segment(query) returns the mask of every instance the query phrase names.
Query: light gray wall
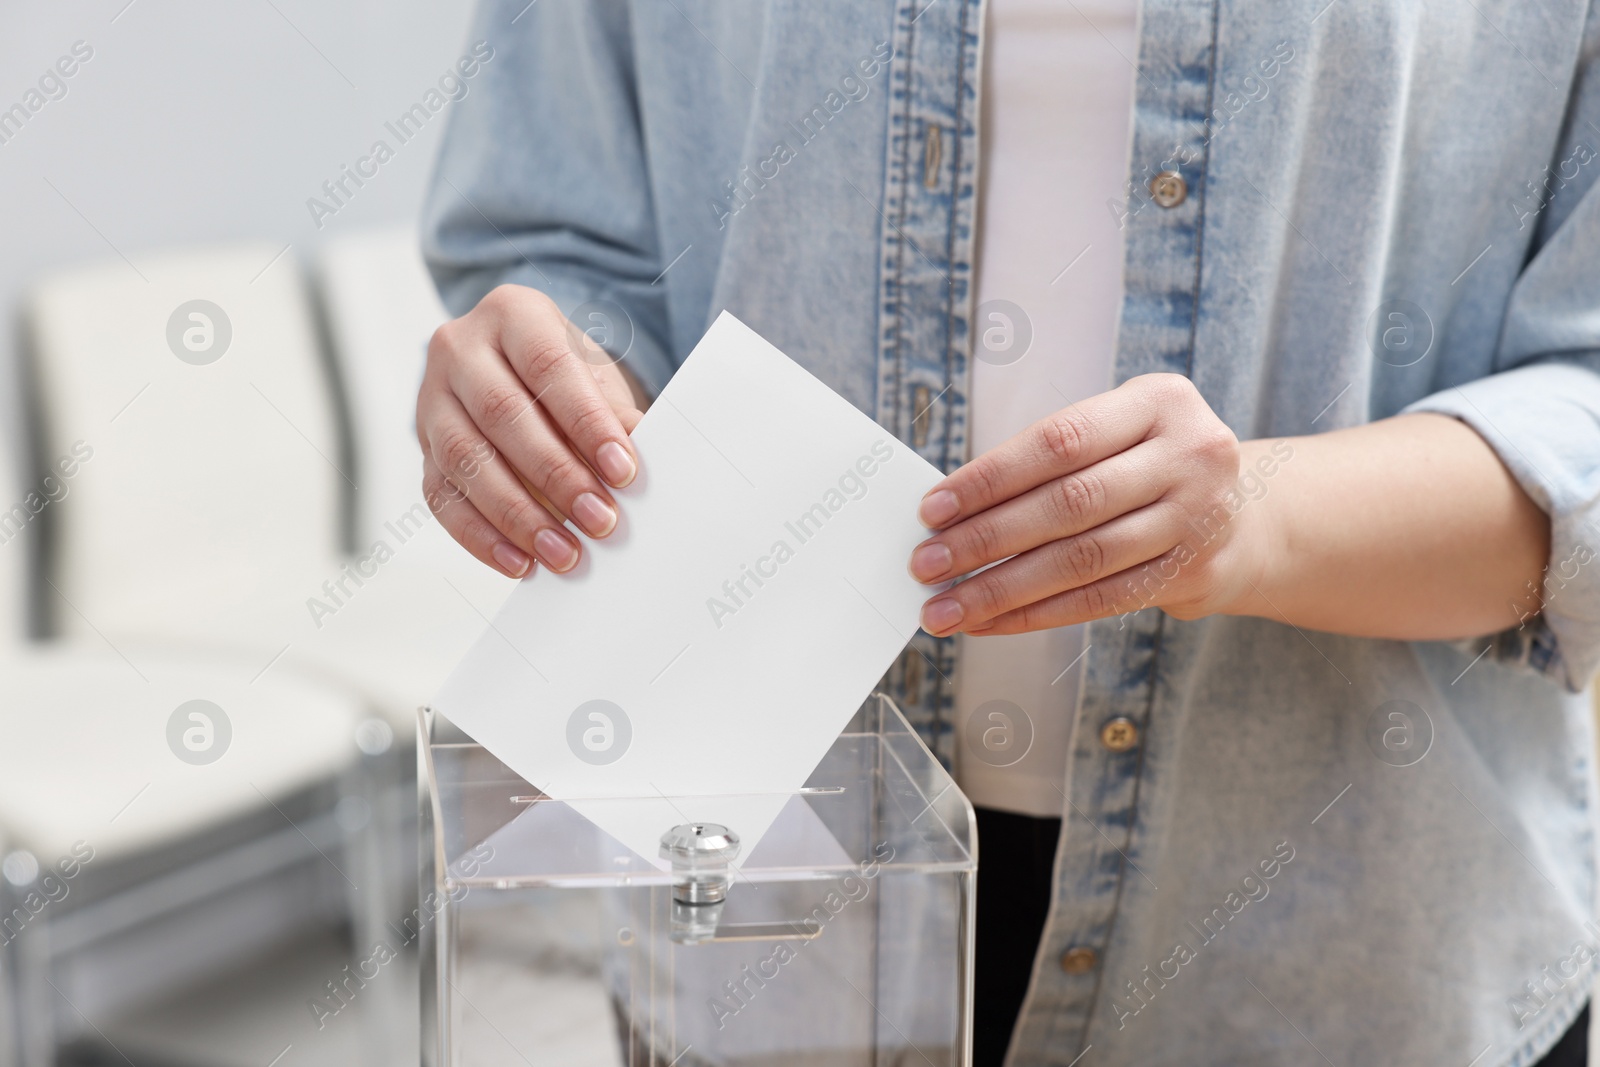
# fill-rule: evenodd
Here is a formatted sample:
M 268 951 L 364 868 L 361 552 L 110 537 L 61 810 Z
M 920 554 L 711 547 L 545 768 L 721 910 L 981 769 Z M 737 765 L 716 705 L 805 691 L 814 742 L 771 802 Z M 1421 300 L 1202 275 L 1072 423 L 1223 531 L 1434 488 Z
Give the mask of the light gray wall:
M 305 203 L 325 181 L 366 153 L 387 122 L 417 101 L 466 50 L 470 0 L 114 0 L 37 4 L 17 0 L 0 5 L 0 112 L 12 107 L 80 40 L 94 53 L 66 83 L 66 95 L 46 103 L 0 149 L 0 366 L 0 414 L 12 455 L 18 447 L 15 317 L 22 294 L 42 269 L 122 255 L 134 262 L 158 248 L 253 238 L 292 246 L 289 256 L 306 257 L 322 239 L 349 230 L 414 218 L 448 108 L 434 119 L 318 230 Z M 0 468 L 0 500 L 16 499 L 15 470 Z

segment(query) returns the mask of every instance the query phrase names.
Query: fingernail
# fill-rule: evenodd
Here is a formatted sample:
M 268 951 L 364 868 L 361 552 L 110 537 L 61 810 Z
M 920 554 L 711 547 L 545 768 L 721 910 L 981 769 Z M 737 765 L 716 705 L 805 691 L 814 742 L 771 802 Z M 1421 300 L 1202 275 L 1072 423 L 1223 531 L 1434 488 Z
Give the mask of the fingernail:
M 572 507 L 573 516 L 586 533 L 595 538 L 605 537 L 613 530 L 617 522 L 617 511 L 595 494 L 587 492 L 576 497 Z
M 578 553 L 576 547 L 565 538 L 549 529 L 542 529 L 534 537 L 535 547 L 540 557 L 550 569 L 559 573 L 570 570 L 576 564 Z
M 953 563 L 953 556 L 949 548 L 939 542 L 931 542 L 920 546 L 914 551 L 910 561 L 910 570 L 913 576 L 920 581 L 927 582 L 940 578 L 948 572 Z
M 607 441 L 600 446 L 595 456 L 602 474 L 610 485 L 619 488 L 624 487 L 632 482 L 637 472 L 637 467 L 632 457 L 622 445 L 614 441 Z
M 924 525 L 933 528 L 939 527 L 951 520 L 959 512 L 959 504 L 955 495 L 952 491 L 945 489 L 928 494 L 920 504 L 919 515 Z
M 952 629 L 959 624 L 963 615 L 963 610 L 959 602 L 952 598 L 941 598 L 928 602 L 922 609 L 920 622 L 923 629 L 931 634 L 937 635 Z
M 499 566 L 513 578 L 522 578 L 532 566 L 532 559 L 512 544 L 503 541 L 495 544 L 491 551 L 491 555 Z

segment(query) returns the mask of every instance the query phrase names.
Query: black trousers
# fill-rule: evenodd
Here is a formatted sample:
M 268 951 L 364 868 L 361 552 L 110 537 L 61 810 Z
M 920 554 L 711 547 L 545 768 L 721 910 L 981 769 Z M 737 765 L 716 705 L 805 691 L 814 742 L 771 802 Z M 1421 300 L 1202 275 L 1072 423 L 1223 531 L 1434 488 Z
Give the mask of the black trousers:
M 976 946 L 974 1067 L 1000 1067 L 1027 990 L 1049 906 L 1055 850 L 1061 827 L 1060 819 L 1038 818 L 979 808 L 980 866 L 978 877 Z M 1537 1067 L 1588 1067 L 1587 1040 L 1589 1010 L 1587 1006 L 1566 1034 Z

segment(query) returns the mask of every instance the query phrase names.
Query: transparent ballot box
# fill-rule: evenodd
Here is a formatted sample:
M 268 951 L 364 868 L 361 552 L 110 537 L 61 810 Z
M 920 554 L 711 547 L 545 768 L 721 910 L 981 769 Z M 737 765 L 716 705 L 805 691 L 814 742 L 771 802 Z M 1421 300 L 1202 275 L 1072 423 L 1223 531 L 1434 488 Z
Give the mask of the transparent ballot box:
M 963 1067 L 970 1062 L 976 834 L 972 807 L 887 697 L 875 694 L 861 707 L 802 789 L 771 801 L 778 814 L 765 831 L 741 837 L 737 826 L 676 819 L 674 797 L 647 798 L 667 813 L 658 855 L 644 858 L 600 828 L 594 798 L 570 805 L 542 794 L 432 708 L 420 711 L 418 758 L 423 870 L 419 906 L 410 921 L 422 947 L 422 1063 L 437 1067 L 525 1064 L 535 1067 L 900 1067 Z

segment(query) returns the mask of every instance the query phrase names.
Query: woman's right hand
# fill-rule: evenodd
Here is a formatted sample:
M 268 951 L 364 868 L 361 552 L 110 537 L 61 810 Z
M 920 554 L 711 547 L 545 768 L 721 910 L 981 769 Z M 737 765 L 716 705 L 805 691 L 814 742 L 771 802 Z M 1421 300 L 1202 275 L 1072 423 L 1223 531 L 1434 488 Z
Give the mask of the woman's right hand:
M 609 355 L 568 321 L 550 298 L 526 286 L 502 285 L 485 296 L 471 312 L 438 328 L 431 340 L 417 406 L 417 431 L 423 454 L 423 487 L 428 506 L 451 536 L 481 561 L 516 579 L 528 574 L 534 560 L 557 572 L 569 571 L 580 560 L 581 544 L 563 524 L 567 518 L 592 538 L 606 537 L 617 525 L 616 503 L 607 488 L 631 484 L 639 466 L 629 436 L 647 403 L 636 382 Z

